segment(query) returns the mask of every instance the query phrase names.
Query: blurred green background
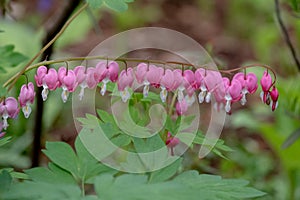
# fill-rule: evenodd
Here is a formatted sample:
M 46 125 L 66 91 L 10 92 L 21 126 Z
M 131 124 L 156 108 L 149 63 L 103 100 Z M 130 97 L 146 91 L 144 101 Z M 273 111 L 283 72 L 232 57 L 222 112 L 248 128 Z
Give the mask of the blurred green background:
M 55 53 L 53 58 L 72 56 L 84 56 L 97 44 L 110 36 L 122 31 L 137 27 L 154 26 L 174 29 L 191 37 L 200 43 L 210 54 L 220 68 L 229 69 L 251 62 L 266 64 L 272 67 L 278 74 L 277 83 L 280 92 L 279 107 L 275 112 L 260 102 L 258 91 L 250 98 L 246 107 L 235 106 L 233 114 L 227 117 L 227 122 L 222 134 L 222 138 L 228 146 L 232 147 L 235 151 L 226 155 L 228 160 L 212 155 L 202 160 L 198 159 L 196 151 L 189 151 L 185 156 L 185 167 L 198 170 L 203 173 L 210 173 L 222 175 L 223 177 L 248 179 L 254 187 L 270 194 L 259 199 L 264 200 L 279 199 L 300 199 L 300 140 L 296 140 L 300 134 L 300 84 L 299 73 L 290 52 L 287 47 L 275 16 L 275 6 L 273 0 L 140 0 L 135 0 L 126 12 L 118 13 L 104 8 L 99 10 L 91 10 L 80 15 L 71 25 L 55 45 Z M 61 11 L 61 7 L 64 1 L 56 0 L 39 0 L 29 1 L 15 0 L 10 3 L 11 9 L 5 18 L 0 19 L 0 30 L 5 31 L 0 33 L 0 45 L 14 44 L 16 50 L 24 54 L 30 58 L 39 50 L 45 27 L 52 25 L 52 20 Z M 0 151 L 0 165 L 22 169 L 30 166 L 30 154 L 31 138 L 34 115 L 26 121 L 21 114 L 18 121 L 10 121 L 11 125 L 7 134 L 13 135 L 13 142 Z M 72 143 L 74 130 L 72 118 L 65 114 L 71 110 L 70 101 L 65 105 L 61 104 L 59 92 L 55 92 L 45 104 L 45 111 L 43 140 L 60 140 Z M 293 0 L 282 0 L 280 4 L 282 16 L 296 50 L 300 50 L 300 16 Z M 7 74 L 0 74 L 1 83 L 21 68 L 14 68 Z M 260 76 L 264 70 L 254 69 L 255 73 Z M 25 83 L 21 78 L 17 85 Z M 291 134 L 292 136 L 282 147 L 284 143 Z M 34 71 L 28 75 L 33 78 Z M 17 86 L 13 94 L 18 92 Z

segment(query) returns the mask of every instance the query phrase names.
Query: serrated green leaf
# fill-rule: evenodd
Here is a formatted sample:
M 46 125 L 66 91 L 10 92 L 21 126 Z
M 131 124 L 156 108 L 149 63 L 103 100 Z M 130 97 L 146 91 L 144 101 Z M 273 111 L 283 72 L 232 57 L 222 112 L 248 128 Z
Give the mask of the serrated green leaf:
M 104 174 L 97 177 L 95 185 L 96 192 L 100 200 L 109 199 L 117 199 L 122 196 L 122 200 L 130 200 L 134 199 L 149 200 L 157 199 L 164 200 L 183 200 L 187 199 L 192 200 L 211 200 L 209 199 L 218 200 L 234 200 L 257 197 L 265 195 L 266 194 L 248 186 L 247 187 L 248 181 L 236 179 L 223 179 L 219 176 L 209 175 L 200 175 L 195 171 L 188 171 L 171 180 L 164 182 L 148 183 L 146 175 L 129 174 L 120 176 L 116 178 L 108 174 Z
M 25 172 L 29 177 L 31 179 L 35 182 L 40 182 L 52 184 L 68 184 L 75 185 L 77 184 L 76 181 L 70 173 L 62 169 L 61 169 L 54 171 L 44 167 L 37 167 L 31 169 L 25 170 Z
M 56 200 L 60 199 L 69 200 L 78 200 L 82 199 L 82 196 L 80 188 L 76 185 L 53 184 L 45 183 L 41 182 L 23 181 L 25 182 L 15 184 L 11 186 L 10 190 L 6 192 L 3 196 L 3 199 L 10 200 L 45 200 Z
M 80 178 L 85 182 L 92 180 L 90 179 L 100 174 L 101 173 L 114 171 L 114 170 L 100 163 L 95 157 L 91 155 L 83 144 L 79 137 L 77 137 L 75 143 L 76 152 L 78 157 L 79 163 L 78 171 L 79 171 Z
M 103 0 L 86 0 L 87 2 L 90 6 L 90 7 L 95 8 L 100 8 L 102 6 L 103 2 Z
M 182 158 L 180 158 L 173 163 L 168 166 L 164 167 L 164 168 L 157 171 L 152 172 L 150 175 L 149 179 L 149 183 L 152 183 L 165 181 L 169 179 L 176 174 L 176 173 L 182 162 Z
M 70 145 L 67 144 L 63 142 L 47 142 L 46 145 L 46 149 L 44 150 L 43 151 L 48 158 L 54 163 L 63 169 L 71 173 L 74 177 L 78 177 L 79 176 L 78 171 L 78 160 L 75 154 Z

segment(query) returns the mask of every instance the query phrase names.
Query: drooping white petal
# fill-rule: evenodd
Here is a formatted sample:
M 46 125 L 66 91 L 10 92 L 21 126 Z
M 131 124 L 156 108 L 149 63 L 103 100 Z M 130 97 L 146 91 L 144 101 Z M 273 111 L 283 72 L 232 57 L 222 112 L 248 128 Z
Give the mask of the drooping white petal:
M 2 116 L 3 120 L 3 122 L 2 126 L 5 131 L 9 125 L 8 124 L 7 120 L 9 116 L 8 115 L 7 111 L 5 110 Z
M 42 93 L 42 97 L 43 101 L 46 101 L 49 93 L 49 91 L 48 87 L 43 87 Z
M 184 96 L 183 92 L 185 88 L 182 86 L 181 85 L 178 89 L 177 95 L 179 96 L 177 98 L 180 103 L 183 99 L 184 97 Z
M 209 103 L 211 100 L 211 92 L 207 92 L 205 99 L 206 103 Z
M 206 91 L 201 91 L 198 96 L 199 103 L 203 103 L 206 95 Z
M 102 81 L 103 83 L 103 84 L 100 91 L 100 93 L 103 97 L 105 95 L 107 88 L 107 83 L 110 81 L 108 80 L 110 79 L 106 78 Z
M 228 114 L 229 113 L 231 109 L 231 102 L 229 99 L 227 102 L 226 100 L 225 110 Z
M 120 91 L 120 95 L 123 102 L 126 103 L 127 101 L 130 97 L 131 96 L 129 91 L 127 86 L 123 91 Z
M 26 103 L 26 106 L 22 107 L 22 110 L 25 118 L 28 118 L 30 115 L 32 111 L 31 106 L 30 108 L 30 103 Z
M 166 97 L 167 99 L 168 92 L 165 87 L 161 86 L 161 90 L 162 89 L 160 93 L 160 97 L 163 103 L 166 102 Z
M 84 96 L 84 92 L 85 88 L 83 87 L 81 87 L 79 95 L 79 100 L 81 101 L 82 100 Z
M 62 92 L 61 97 L 64 103 L 66 103 L 69 95 L 69 90 L 68 92 L 67 88 L 63 87 L 63 91 Z
M 240 101 L 241 105 L 243 105 L 243 107 L 246 103 L 247 102 L 246 95 L 247 94 L 249 93 L 247 89 L 245 88 L 243 88 L 242 91 L 242 97 Z
M 144 81 L 143 96 L 144 98 L 148 97 L 148 95 L 150 87 L 150 83 L 148 81 Z

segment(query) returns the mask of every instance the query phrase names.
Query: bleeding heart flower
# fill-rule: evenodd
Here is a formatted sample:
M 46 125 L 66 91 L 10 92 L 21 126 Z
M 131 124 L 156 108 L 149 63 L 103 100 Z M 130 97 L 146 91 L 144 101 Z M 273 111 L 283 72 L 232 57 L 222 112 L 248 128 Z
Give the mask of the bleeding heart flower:
M 169 92 L 172 88 L 174 81 L 174 74 L 172 70 L 168 69 L 166 69 L 164 74 L 161 78 L 160 83 L 161 90 L 160 95 L 162 102 L 165 102 L 168 94 L 168 90 Z
M 168 132 L 167 137 L 166 143 L 167 147 L 171 150 L 170 151 L 171 156 L 174 156 L 174 149 L 180 142 L 181 141 L 177 138 L 172 136 L 170 132 Z
M 3 120 L 3 124 L 2 125 L 4 130 L 6 130 L 8 126 L 7 118 L 16 118 L 19 112 L 18 104 L 17 100 L 13 97 L 9 97 L 4 100 L 5 101 L 0 102 L 0 116 L 1 116 Z
M 32 109 L 31 109 L 30 105 L 33 104 L 35 96 L 34 86 L 32 82 L 29 82 L 28 85 L 24 84 L 25 85 L 22 85 L 18 99 L 21 107 L 24 114 L 25 118 L 28 118 L 31 113 Z
M 226 101 L 225 110 L 228 113 L 230 113 L 232 103 L 240 100 L 242 96 L 241 92 L 242 90 L 242 86 L 240 82 L 238 80 L 234 79 L 232 79 L 231 83 L 230 81 L 227 77 L 224 77 L 223 80 L 224 85 L 225 89 L 225 97 L 224 97 Z
M 164 69 L 160 67 L 158 67 L 154 65 L 149 65 L 149 69 L 146 74 L 146 78 L 147 80 L 150 84 L 152 86 L 156 88 L 159 88 L 160 86 L 160 81 L 164 73 Z
M 45 66 L 40 66 L 37 71 L 37 73 L 35 76 L 36 83 L 38 87 L 44 86 L 43 87 L 42 95 L 43 101 L 46 101 L 47 98 L 49 93 L 49 90 L 53 91 L 54 90 L 59 86 L 58 76 L 56 70 L 52 68 L 48 70 L 47 69 Z
M 257 78 L 255 74 L 250 72 L 251 73 L 245 74 L 240 72 L 236 74 L 235 74 L 233 78 L 234 79 L 238 80 L 241 83 L 242 87 L 242 96 L 241 101 L 240 101 L 242 105 L 245 105 L 247 101 L 246 98 L 246 94 L 248 93 L 252 94 L 253 93 L 257 90 L 258 85 L 257 82 Z
M 67 101 L 68 97 L 70 92 L 74 92 L 78 84 L 75 72 L 72 70 L 68 70 L 64 67 L 60 67 L 58 71 L 58 76 L 60 84 L 63 90 L 62 94 L 61 96 L 64 103 Z
M 118 78 L 119 68 L 119 67 L 118 63 L 114 61 L 108 62 L 100 61 L 96 66 L 96 70 L 94 75 L 96 80 L 98 81 L 98 83 L 103 82 L 100 92 L 102 96 L 106 94 L 105 93 L 107 88 L 107 83 L 111 81 L 112 82 L 116 82 Z
M 35 78 L 36 83 L 38 87 L 44 86 L 43 85 L 43 81 L 44 77 L 47 73 L 48 70 L 46 66 L 42 66 L 38 67 L 36 75 L 34 76 Z
M 176 112 L 178 116 L 184 115 L 187 111 L 188 109 L 188 105 L 185 98 L 184 97 L 181 101 L 177 101 L 176 106 Z
M 203 103 L 205 99 L 206 104 L 207 102 L 208 104 L 211 100 L 211 96 L 214 92 L 219 86 L 219 85 L 223 84 L 222 82 L 222 78 L 219 72 L 215 71 L 202 69 L 198 69 L 197 74 L 199 80 L 201 79 L 200 76 L 202 76 L 202 82 L 196 81 L 197 85 L 200 84 L 200 90 L 201 90 L 198 96 L 199 103 Z
M 270 74 L 269 75 L 268 71 L 264 71 L 264 73 L 262 77 L 260 82 L 261 84 L 262 90 L 263 90 L 260 95 L 263 102 L 269 104 L 269 91 L 272 85 L 272 78 Z
M 130 94 L 128 89 L 132 86 L 134 79 L 133 73 L 133 69 L 131 68 L 126 69 L 128 70 L 122 70 L 120 74 L 119 79 L 117 85 L 118 83 L 118 89 L 120 92 L 121 97 L 123 102 L 128 102 L 126 101 L 130 98 Z
M 272 101 L 271 100 L 270 106 L 272 110 L 272 111 L 276 111 L 274 110 L 278 107 L 278 103 L 279 93 L 276 87 L 274 85 L 272 89 L 270 92 L 270 96 Z
M 79 96 L 79 100 L 82 100 L 84 95 L 84 91 L 86 87 L 88 87 L 86 79 L 87 79 L 87 72 L 86 74 L 87 70 L 86 67 L 82 66 L 78 66 L 74 68 L 74 72 L 76 76 L 77 82 L 81 89 L 80 90 Z

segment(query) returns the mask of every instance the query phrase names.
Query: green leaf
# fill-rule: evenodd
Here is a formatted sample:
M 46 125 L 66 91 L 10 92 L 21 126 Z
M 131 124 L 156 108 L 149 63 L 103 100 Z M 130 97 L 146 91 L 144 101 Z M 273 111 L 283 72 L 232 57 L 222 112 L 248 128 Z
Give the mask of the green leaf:
M 77 178 L 79 176 L 78 171 L 78 161 L 76 155 L 72 149 L 71 146 L 63 142 L 47 142 L 46 145 L 46 150 L 43 150 L 43 151 L 47 157 L 57 165 L 63 169 L 69 172 L 75 177 Z
M 6 45 L 4 46 L 0 46 L 0 71 L 6 72 L 6 69 L 11 67 L 15 67 L 17 66 L 21 63 L 27 59 L 27 57 L 20 53 L 16 52 L 14 52 L 14 45 Z
M 299 0 L 290 0 L 290 2 L 293 8 L 296 12 L 299 11 Z
M 103 0 L 86 0 L 87 2 L 90 6 L 90 7 L 95 8 L 100 8 L 102 6 L 103 2 Z
M 31 179 L 35 182 L 40 182 L 52 184 L 68 184 L 75 185 L 77 184 L 75 180 L 72 175 L 68 172 L 60 168 L 60 169 L 57 167 L 55 167 L 59 169 L 59 171 L 53 171 L 47 168 L 43 167 L 38 167 L 27 170 L 25 170 L 25 172 L 29 177 Z
M 104 0 L 105 4 L 110 8 L 115 11 L 120 12 L 126 11 L 128 8 L 127 2 L 128 3 L 133 1 L 131 0 Z
M 181 165 L 182 161 L 182 158 L 177 159 L 175 162 L 164 168 L 157 171 L 155 171 L 150 174 L 149 181 L 151 183 L 160 182 L 165 181 L 169 179 L 176 174 L 176 173 Z
M 80 188 L 76 185 L 54 184 L 40 182 L 24 181 L 25 182 L 18 183 L 11 186 L 10 190 L 6 192 L 3 196 L 3 199 L 8 200 L 30 200 L 55 200 L 59 199 L 70 200 L 78 200 L 82 199 L 82 196 Z
M 100 200 L 113 199 L 118 199 L 122 196 L 122 200 L 130 200 L 134 199 L 151 200 L 155 199 L 164 200 L 183 200 L 187 199 L 192 200 L 197 200 L 201 199 L 206 200 L 233 200 L 263 196 L 266 194 L 248 186 L 248 182 L 244 180 L 234 179 L 222 179 L 221 177 L 212 175 L 200 175 L 195 171 L 188 171 L 171 180 L 164 182 L 149 183 L 147 180 L 147 176 L 143 175 L 131 174 L 122 175 L 117 177 L 116 178 L 109 174 L 103 174 L 96 178 L 95 186 L 96 192 Z
M 98 175 L 101 173 L 114 171 L 114 170 L 100 163 L 95 157 L 91 155 L 83 144 L 80 138 L 81 137 L 77 137 L 75 143 L 76 152 L 78 157 L 79 163 L 79 169 L 80 178 L 85 182 Z
M 5 97 L 7 93 L 7 89 L 5 88 L 1 85 L 0 86 L 0 98 L 3 97 Z M 0 69 L 1 71 L 1 67 Z
M 11 137 L 3 137 L 5 138 L 1 138 L 0 141 L 0 147 L 3 146 L 11 141 Z
M 12 183 L 12 178 L 8 171 L 4 170 L 0 172 L 0 186 L 1 184 L 0 191 L 0 199 L 3 199 L 2 194 L 10 189 L 10 187 Z

